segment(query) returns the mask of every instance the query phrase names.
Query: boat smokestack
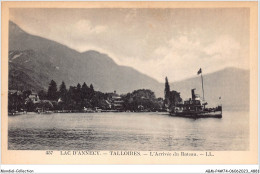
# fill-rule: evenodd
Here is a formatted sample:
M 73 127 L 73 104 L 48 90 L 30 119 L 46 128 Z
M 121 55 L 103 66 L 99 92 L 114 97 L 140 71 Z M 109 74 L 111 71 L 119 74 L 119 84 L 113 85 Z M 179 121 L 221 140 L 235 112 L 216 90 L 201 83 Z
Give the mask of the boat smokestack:
M 192 89 L 191 90 L 192 100 L 195 100 L 195 92 L 196 88 Z

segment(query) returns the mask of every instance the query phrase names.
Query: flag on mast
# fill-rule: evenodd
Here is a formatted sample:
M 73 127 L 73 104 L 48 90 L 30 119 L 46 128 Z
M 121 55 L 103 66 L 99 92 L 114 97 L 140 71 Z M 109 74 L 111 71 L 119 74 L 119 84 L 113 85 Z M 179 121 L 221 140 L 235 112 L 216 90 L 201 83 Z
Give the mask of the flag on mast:
M 201 67 L 197 73 L 197 75 L 201 74 L 202 72 L 202 70 Z
M 205 100 L 204 95 L 204 91 L 203 82 L 202 71 L 202 70 L 201 67 L 197 73 L 197 75 L 201 74 L 201 78 L 202 86 L 203 98 L 203 102 Z

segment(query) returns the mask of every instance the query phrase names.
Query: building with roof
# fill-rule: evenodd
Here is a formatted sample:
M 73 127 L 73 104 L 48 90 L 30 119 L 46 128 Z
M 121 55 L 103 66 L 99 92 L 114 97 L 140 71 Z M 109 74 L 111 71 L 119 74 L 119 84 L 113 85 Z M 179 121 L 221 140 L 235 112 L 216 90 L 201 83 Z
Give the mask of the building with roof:
M 115 90 L 113 94 L 112 93 L 111 102 L 111 109 L 116 110 L 122 110 L 123 108 L 123 101 L 121 97 L 122 96 L 119 96 L 116 92 Z
M 40 101 L 40 99 L 37 93 L 36 92 L 32 92 L 28 97 L 26 100 L 26 102 L 31 101 L 34 103 L 39 103 Z

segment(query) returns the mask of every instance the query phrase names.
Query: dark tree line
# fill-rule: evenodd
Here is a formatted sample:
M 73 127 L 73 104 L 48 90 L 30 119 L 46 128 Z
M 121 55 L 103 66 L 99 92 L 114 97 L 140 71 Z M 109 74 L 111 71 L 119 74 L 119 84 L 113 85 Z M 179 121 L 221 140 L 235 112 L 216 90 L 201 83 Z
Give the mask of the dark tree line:
M 38 96 L 40 100 L 34 98 L 35 94 L 31 95 L 33 93 L 30 90 L 17 93 L 12 93 L 8 94 L 8 108 L 9 112 L 18 111 L 35 111 L 39 108 L 43 110 L 74 110 L 79 111 L 83 109 L 90 108 L 92 109 L 99 108 L 106 110 L 111 109 L 111 105 L 113 105 L 113 101 L 112 96 L 116 94 L 112 93 L 103 93 L 99 91 L 95 91 L 93 85 L 88 86 L 85 82 L 82 85 L 78 83 L 76 86 L 71 86 L 67 89 L 65 82 L 63 82 L 58 86 L 54 80 L 51 80 L 47 91 L 42 90 L 38 92 Z M 141 89 L 122 95 L 121 96 L 122 111 L 162 111 L 173 106 L 182 101 L 180 93 L 174 90 L 170 91 L 170 85 L 166 76 L 165 82 L 165 86 L 164 95 L 165 99 L 161 98 L 156 98 L 154 92 L 148 89 Z
M 164 93 L 165 97 L 164 95 L 165 98 L 164 103 L 167 108 L 170 108 L 181 102 L 182 102 L 182 98 L 180 97 L 180 93 L 176 91 L 172 90 L 171 92 L 170 87 L 167 76 L 165 79 L 165 88 Z
M 25 109 L 25 105 L 23 101 L 24 101 L 24 97 L 23 95 L 19 95 L 16 93 L 12 94 L 8 94 L 8 110 L 9 112 L 14 111 L 19 111 L 23 110 L 24 107 Z
M 161 98 L 156 98 L 154 92 L 150 91 L 152 90 L 144 89 L 138 89 L 140 90 L 136 90 L 131 93 L 127 93 L 126 95 L 122 95 L 123 105 L 124 110 L 135 111 L 162 111 L 163 109 L 163 99 Z
M 65 83 L 66 82 L 62 82 L 58 89 L 56 82 L 52 80 L 49 85 L 47 93 L 43 90 L 39 92 L 39 96 L 40 100 L 48 100 L 52 101 L 53 104 L 54 102 L 54 109 L 71 110 L 79 110 L 85 107 L 97 107 L 93 101 L 95 100 L 95 97 L 98 97 L 97 91 L 96 93 L 92 84 L 89 86 L 84 82 L 82 86 L 78 83 L 77 86 L 70 86 L 68 90 Z
M 55 108 L 62 110 L 81 110 L 84 108 L 92 108 L 111 109 L 111 105 L 108 104 L 111 100 L 113 93 L 103 93 L 99 91 L 95 91 L 92 84 L 88 87 L 86 83 L 83 83 L 83 85 L 77 84 L 77 86 L 70 86 L 68 91 L 64 82 L 61 83 L 59 89 L 57 89 L 57 85 L 55 81 L 52 80 L 49 85 L 47 95 L 42 91 L 39 93 L 40 99 L 45 99 L 49 100 L 58 101 L 58 106 Z M 163 99 L 161 98 L 157 99 L 153 91 L 146 89 L 140 89 L 124 95 L 121 95 L 122 99 L 122 111 L 159 111 L 163 109 Z
M 17 91 L 13 93 L 8 93 L 8 112 L 23 111 L 32 111 L 33 104 L 28 98 L 32 93 L 32 91 L 28 90 L 22 92 L 18 91 Z

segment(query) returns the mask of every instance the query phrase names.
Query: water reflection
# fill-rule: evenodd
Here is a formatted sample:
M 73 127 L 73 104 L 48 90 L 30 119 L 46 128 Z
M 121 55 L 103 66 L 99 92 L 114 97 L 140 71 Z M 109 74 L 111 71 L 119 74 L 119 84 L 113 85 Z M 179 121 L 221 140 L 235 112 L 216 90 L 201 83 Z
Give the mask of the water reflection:
M 8 149 L 15 150 L 79 150 L 139 150 L 143 151 L 150 150 L 163 150 L 167 151 L 182 150 L 248 150 L 249 125 L 247 113 L 225 112 L 222 119 L 214 119 L 210 118 L 204 119 L 192 119 L 173 117 L 160 113 L 91 113 L 55 114 L 47 115 L 33 114 L 14 117 L 9 117 L 8 130 Z

